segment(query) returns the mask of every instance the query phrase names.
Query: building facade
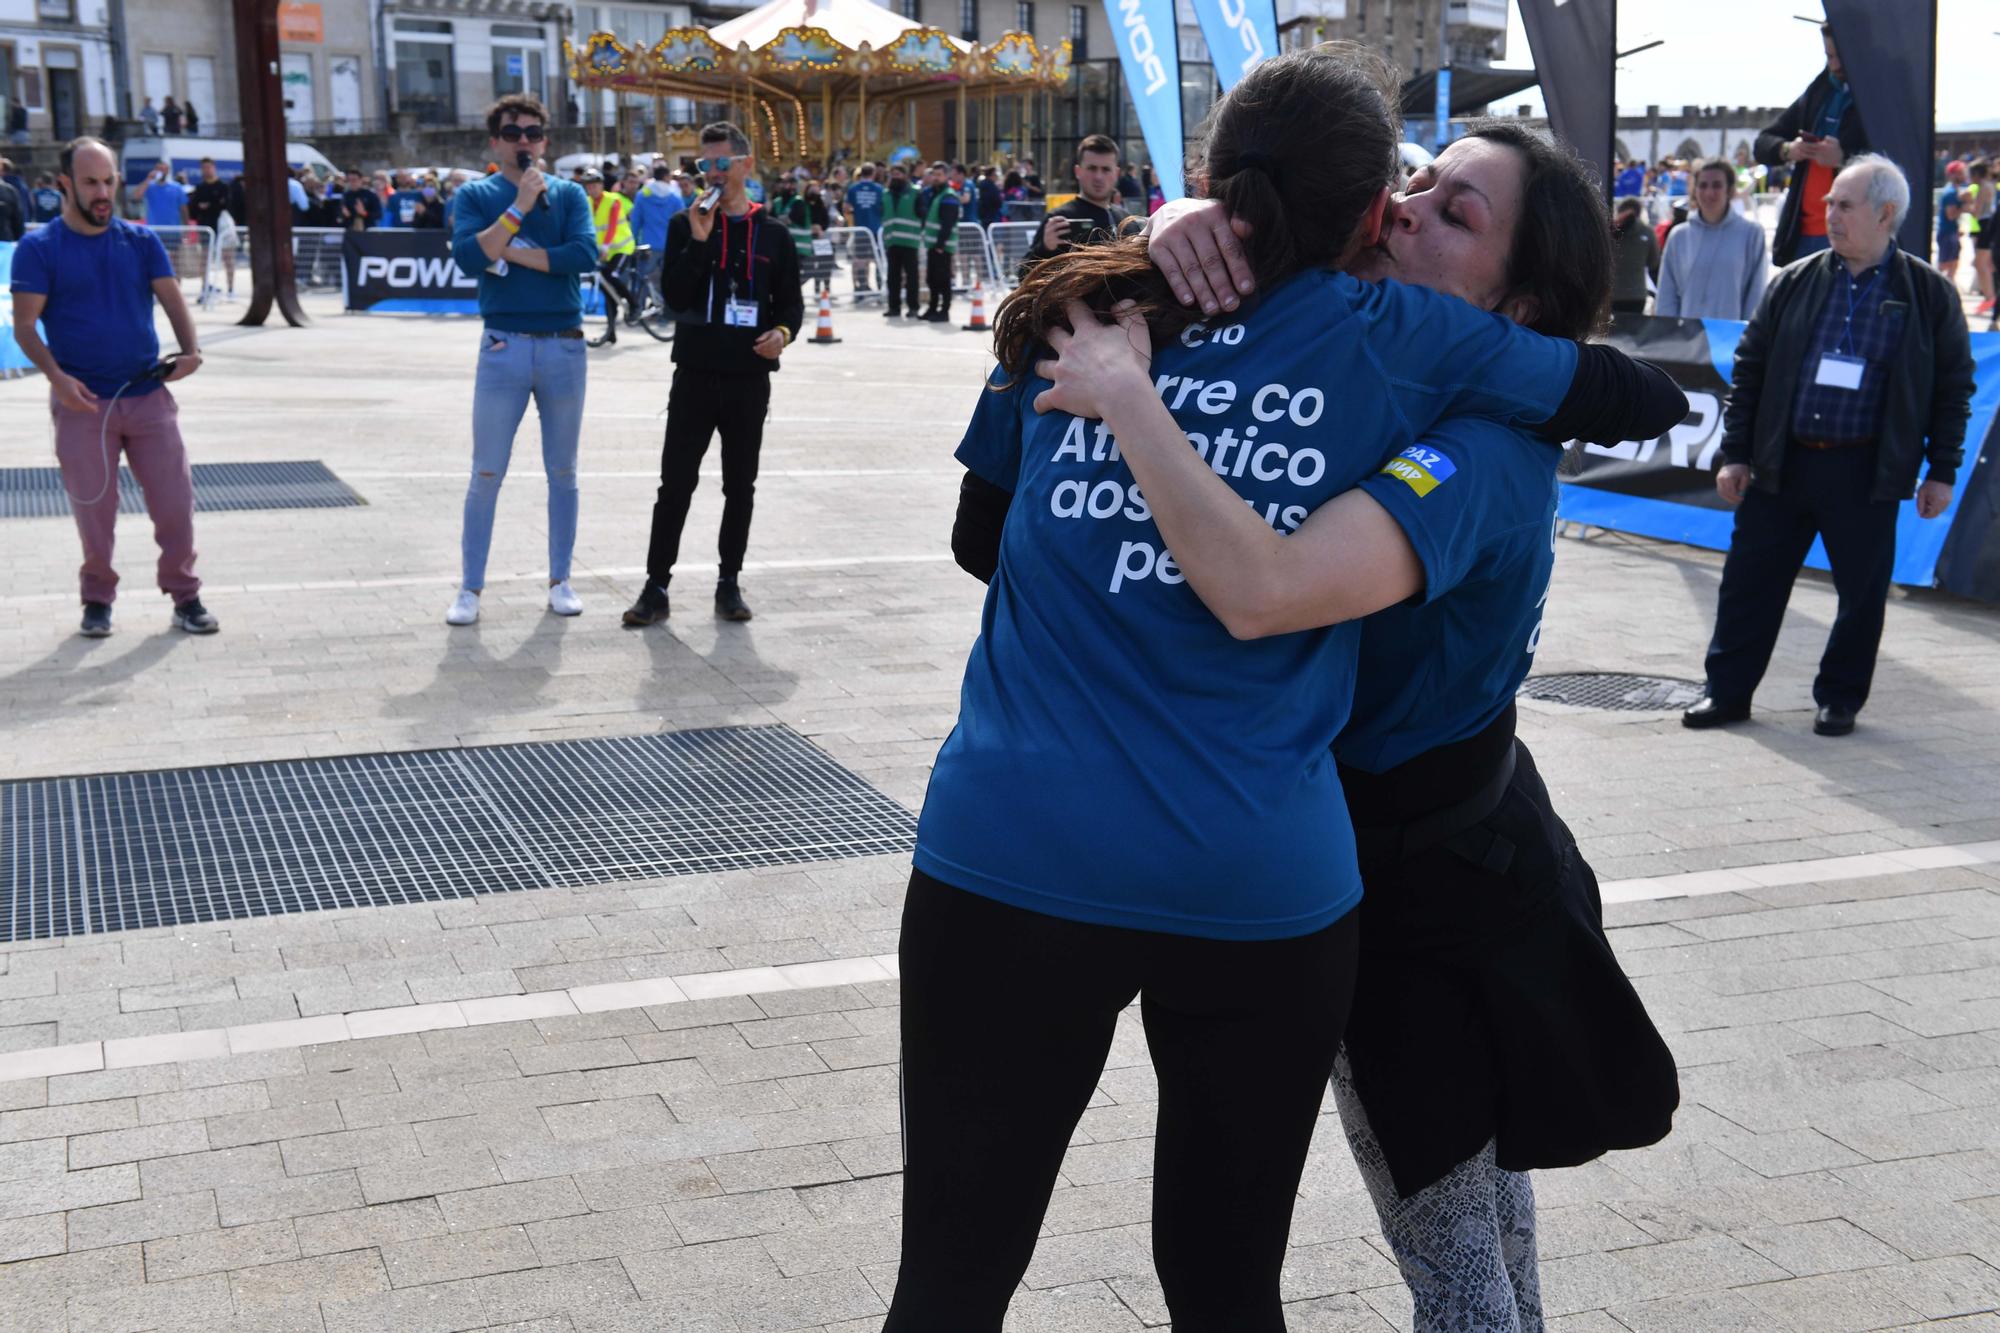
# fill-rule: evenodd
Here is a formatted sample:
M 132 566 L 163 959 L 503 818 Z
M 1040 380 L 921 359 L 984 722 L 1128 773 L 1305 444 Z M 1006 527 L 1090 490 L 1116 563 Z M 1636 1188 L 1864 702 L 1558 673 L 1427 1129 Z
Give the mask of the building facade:
M 223 3 L 190 4 L 183 0 L 122 0 L 125 19 L 124 60 L 128 104 L 120 108 L 123 119 L 138 120 L 148 100 L 157 111 L 171 95 L 180 106 L 194 105 L 203 136 L 233 138 L 241 133 L 232 7 Z M 287 0 L 279 5 L 280 67 L 288 132 L 300 136 L 361 132 L 383 115 L 375 100 L 380 83 L 369 0 Z
M 113 0 L 0 0 L 0 138 L 14 121 L 16 107 L 26 108 L 28 140 L 39 142 L 60 141 L 100 129 L 106 116 L 115 112 L 117 83 L 112 20 Z

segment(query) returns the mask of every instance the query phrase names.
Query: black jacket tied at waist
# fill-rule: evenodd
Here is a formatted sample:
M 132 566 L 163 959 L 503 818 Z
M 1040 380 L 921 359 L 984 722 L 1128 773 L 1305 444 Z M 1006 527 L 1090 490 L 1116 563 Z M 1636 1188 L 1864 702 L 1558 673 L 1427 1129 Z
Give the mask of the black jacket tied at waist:
M 1400 1195 L 1407 1197 L 1441 1178 L 1493 1139 L 1499 1166 L 1516 1171 L 1574 1165 L 1611 1150 L 1655 1143 L 1668 1132 L 1679 1097 L 1675 1064 L 1604 936 L 1596 880 L 1551 805 L 1532 758 L 1516 737 L 1512 708 L 1477 736 L 1425 753 L 1382 775 L 1341 770 L 1360 850 L 1364 890 L 1355 1004 L 1344 1042 L 1355 1086 Z
M 1900 501 L 1912 495 L 1921 465 L 1928 462 L 1928 479 L 1952 485 L 1959 465 L 1974 383 L 1974 367 L 1962 304 L 1953 284 L 1923 261 L 1898 250 L 1892 255 L 1880 289 L 1867 299 L 1907 304 L 1909 312 L 1890 372 L 1871 499 Z M 1807 364 L 1817 320 L 1826 302 L 1835 297 L 1842 258 L 1828 250 L 1791 264 L 1773 279 L 1737 345 L 1720 452 L 1725 462 L 1750 464 L 1755 486 L 1775 494 L 1779 489 L 1791 433 L 1792 406 L 1802 375 L 1814 375 L 1817 366 Z

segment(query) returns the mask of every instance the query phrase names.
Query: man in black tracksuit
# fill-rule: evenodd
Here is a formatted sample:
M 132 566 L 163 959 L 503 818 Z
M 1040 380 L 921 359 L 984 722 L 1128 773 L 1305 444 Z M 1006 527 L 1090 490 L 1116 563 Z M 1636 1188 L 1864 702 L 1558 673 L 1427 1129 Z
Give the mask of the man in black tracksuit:
M 724 508 L 720 532 L 716 615 L 741 622 L 752 618 L 737 584 L 747 545 L 770 382 L 784 348 L 798 335 L 804 317 L 799 262 L 786 225 L 750 200 L 744 186 L 754 170 L 747 138 L 735 125 L 720 121 L 703 128 L 698 169 L 722 196 L 711 212 L 692 204 L 669 221 L 661 274 L 663 301 L 678 319 L 659 488 L 653 512 L 645 587 L 623 617 L 626 626 L 650 626 L 669 614 L 668 587 L 700 464 L 713 434 L 721 435 Z

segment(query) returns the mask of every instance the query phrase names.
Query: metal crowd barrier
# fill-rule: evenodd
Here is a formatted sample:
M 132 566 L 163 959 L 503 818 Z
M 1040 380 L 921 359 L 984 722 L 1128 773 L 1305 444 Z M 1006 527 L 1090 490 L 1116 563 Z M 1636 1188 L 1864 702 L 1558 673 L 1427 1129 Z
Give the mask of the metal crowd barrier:
M 867 226 L 829 227 L 819 240 L 828 248 L 831 267 L 827 274 L 827 284 L 835 300 L 855 304 L 883 300 L 886 281 L 886 256 L 877 234 Z M 809 301 L 812 290 L 808 284 Z M 815 313 L 809 308 L 808 317 Z
M 340 291 L 343 287 L 342 246 L 343 228 L 295 227 L 291 230 L 296 283 L 299 289 L 305 291 Z
M 969 292 L 976 283 L 990 289 L 995 288 L 999 282 L 993 256 L 988 246 L 986 232 L 979 224 L 961 221 L 957 226 L 958 248 L 954 281 L 954 292 Z
M 1016 282 L 1019 268 L 1029 249 L 1035 242 L 1045 224 L 1045 219 L 1034 221 L 1011 221 L 992 224 L 988 230 L 988 243 L 997 276 L 996 285 L 1009 290 Z

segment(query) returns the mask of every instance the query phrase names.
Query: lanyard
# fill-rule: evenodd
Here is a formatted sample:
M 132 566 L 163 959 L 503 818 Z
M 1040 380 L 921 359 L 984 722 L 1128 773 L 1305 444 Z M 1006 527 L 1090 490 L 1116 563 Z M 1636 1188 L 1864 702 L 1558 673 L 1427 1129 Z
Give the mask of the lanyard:
M 750 256 L 754 249 L 754 218 L 761 206 L 753 202 L 745 215 L 746 229 L 746 277 L 752 278 L 754 288 L 754 276 L 750 271 Z M 721 242 L 720 267 L 725 276 L 730 276 L 728 267 L 730 218 L 726 213 L 721 216 Z
M 1857 305 L 1857 296 L 1856 285 L 1850 272 L 1847 276 L 1846 290 L 1847 312 L 1841 341 L 1838 345 L 1839 350 L 1849 355 L 1853 355 L 1852 322 Z M 1869 278 L 1868 282 L 1860 287 L 1858 295 L 1864 299 L 1882 275 L 1883 268 L 1878 267 Z

